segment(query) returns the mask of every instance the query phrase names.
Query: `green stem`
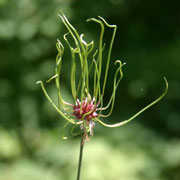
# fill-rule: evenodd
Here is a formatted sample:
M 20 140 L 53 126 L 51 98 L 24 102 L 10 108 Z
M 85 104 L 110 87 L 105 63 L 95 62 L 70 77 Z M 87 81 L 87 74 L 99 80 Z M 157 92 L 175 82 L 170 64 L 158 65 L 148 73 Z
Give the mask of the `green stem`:
M 80 176 L 82 161 L 83 154 L 84 142 L 84 133 L 82 133 L 80 145 L 80 151 L 79 156 L 78 169 L 77 176 L 77 180 L 80 180 Z

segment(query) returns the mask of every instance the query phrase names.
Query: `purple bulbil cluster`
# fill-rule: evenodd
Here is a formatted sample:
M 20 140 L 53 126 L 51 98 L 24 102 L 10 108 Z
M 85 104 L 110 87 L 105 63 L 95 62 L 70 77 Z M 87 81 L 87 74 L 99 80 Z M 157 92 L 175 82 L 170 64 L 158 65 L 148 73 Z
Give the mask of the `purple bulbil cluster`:
M 98 106 L 94 104 L 94 100 L 87 100 L 87 98 L 81 102 L 77 98 L 76 105 L 73 105 L 73 114 L 76 118 L 80 120 L 84 119 L 88 121 L 89 121 L 93 118 L 97 117 L 99 115 L 96 113 L 97 107 Z

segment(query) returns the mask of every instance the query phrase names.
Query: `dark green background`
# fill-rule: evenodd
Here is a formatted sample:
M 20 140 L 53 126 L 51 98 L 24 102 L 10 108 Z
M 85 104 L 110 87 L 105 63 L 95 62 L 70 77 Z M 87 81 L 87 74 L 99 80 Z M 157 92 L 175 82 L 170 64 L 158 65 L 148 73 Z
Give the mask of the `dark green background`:
M 117 58 L 128 64 L 123 67 L 124 77 L 117 91 L 115 107 L 112 116 L 104 121 L 110 123 L 118 122 L 131 116 L 156 98 L 163 92 L 165 85 L 163 78 L 165 76 L 169 83 L 169 91 L 165 98 L 159 103 L 145 112 L 128 125 L 115 129 L 110 129 L 96 124 L 94 137 L 86 144 L 83 161 L 82 180 L 170 180 L 180 180 L 180 115 L 179 111 L 180 105 L 180 24 L 180 0 L 101 0 L 95 1 L 91 0 L 0 0 L 0 180 L 68 180 L 75 179 L 77 167 L 79 142 L 79 137 L 71 137 L 65 142 L 60 137 L 60 130 L 65 122 L 50 105 L 45 98 L 39 86 L 34 83 L 38 80 L 46 80 L 53 75 L 57 51 L 55 45 L 57 38 L 63 41 L 63 34 L 67 32 L 57 14 L 62 10 L 79 32 L 84 34 L 89 41 L 93 39 L 97 41 L 99 34 L 99 27 L 92 23 L 85 23 L 86 18 L 102 16 L 111 24 L 117 24 L 118 29 L 113 49 L 105 100 L 110 97 L 112 89 L 112 79 L 115 69 L 114 62 Z M 70 63 L 67 49 L 66 56 L 63 62 L 63 72 L 61 82 L 65 98 L 71 98 L 69 85 L 70 75 L 69 71 Z M 56 90 L 52 82 L 47 88 L 52 97 L 56 98 Z M 109 40 L 111 31 L 106 31 L 105 42 Z

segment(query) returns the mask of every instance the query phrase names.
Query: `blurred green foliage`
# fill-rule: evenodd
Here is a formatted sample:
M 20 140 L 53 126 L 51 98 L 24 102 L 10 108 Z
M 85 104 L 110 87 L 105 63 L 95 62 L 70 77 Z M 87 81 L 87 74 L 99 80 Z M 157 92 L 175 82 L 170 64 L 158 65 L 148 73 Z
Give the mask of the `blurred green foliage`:
M 40 79 L 47 80 L 54 72 L 55 59 L 57 52 L 55 47 L 56 39 L 63 40 L 62 36 L 66 31 L 57 15 L 62 9 L 67 16 L 80 33 L 84 33 L 88 40 L 98 38 L 99 27 L 84 21 L 88 18 L 102 15 L 109 23 L 118 25 L 118 30 L 113 50 L 110 76 L 114 74 L 114 62 L 117 58 L 128 64 L 124 68 L 124 78 L 117 93 L 115 108 L 113 116 L 105 120 L 113 123 L 127 118 L 160 95 L 164 88 L 163 75 L 167 78 L 169 85 L 169 91 L 167 95 L 160 103 L 153 107 L 127 126 L 116 129 L 109 129 L 96 125 L 95 134 L 91 141 L 86 144 L 83 161 L 82 180 L 116 180 L 120 179 L 127 180 L 155 180 L 180 180 L 180 115 L 179 111 L 180 103 L 180 76 L 179 72 L 180 66 L 180 0 L 165 1 L 161 0 L 157 1 L 127 0 L 101 0 L 97 1 L 81 0 L 0 0 L 0 180 L 59 180 L 64 179 L 68 180 L 75 179 L 78 159 L 79 138 L 71 138 L 66 141 L 60 140 L 60 130 L 64 122 L 51 107 L 45 98 L 40 88 L 34 83 Z M 70 100 L 69 78 L 68 69 L 69 71 L 68 50 L 63 63 L 62 85 L 65 98 Z M 56 99 L 56 93 L 54 85 L 49 85 L 48 90 L 53 98 Z M 107 100 L 112 92 L 111 79 L 110 77 L 106 96 Z M 105 42 L 109 40 L 110 31 L 106 31 Z

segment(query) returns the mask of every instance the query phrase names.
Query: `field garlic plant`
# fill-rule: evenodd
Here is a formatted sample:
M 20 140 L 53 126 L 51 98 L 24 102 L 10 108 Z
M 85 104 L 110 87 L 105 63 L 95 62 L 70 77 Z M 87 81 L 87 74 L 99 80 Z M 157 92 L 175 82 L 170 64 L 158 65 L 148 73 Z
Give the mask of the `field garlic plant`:
M 168 84 L 166 78 L 164 78 L 166 87 L 162 95 L 128 119 L 118 123 L 112 124 L 107 124 L 103 122 L 100 118 L 107 117 L 111 115 L 114 106 L 116 91 L 120 82 L 123 77 L 122 67 L 126 64 L 117 59 L 114 64 L 117 65 L 113 80 L 113 87 L 112 94 L 110 98 L 108 103 L 104 106 L 103 101 L 104 96 L 111 57 L 111 54 L 117 28 L 117 26 L 108 24 L 102 17 L 98 16 L 98 19 L 94 18 L 87 19 L 87 22 L 92 21 L 99 24 L 101 29 L 99 39 L 98 49 L 94 49 L 94 41 L 87 43 L 84 39 L 84 34 L 79 35 L 78 31 L 73 27 L 64 14 L 59 15 L 59 16 L 64 24 L 68 31 L 63 37 L 69 48 L 71 53 L 71 88 L 72 96 L 74 100 L 74 104 L 69 103 L 64 100 L 61 93 L 61 85 L 60 81 L 61 75 L 61 69 L 63 58 L 64 51 L 64 47 L 60 40 L 57 40 L 56 46 L 58 51 L 58 54 L 56 58 L 55 75 L 47 81 L 55 80 L 57 90 L 58 94 L 58 106 L 54 103 L 48 94 L 42 81 L 38 81 L 37 84 L 40 84 L 43 91 L 46 97 L 51 104 L 54 108 L 67 122 L 62 129 L 65 129 L 68 124 L 73 124 L 72 133 L 75 127 L 79 125 L 82 133 L 83 131 L 83 138 L 84 142 L 88 141 L 88 135 L 92 136 L 95 125 L 95 122 L 98 122 L 104 126 L 113 128 L 122 126 L 128 123 L 134 119 L 147 109 L 154 105 L 162 99 L 166 94 L 168 90 Z M 113 30 L 112 36 L 108 48 L 108 54 L 105 60 L 103 56 L 103 51 L 105 46 L 103 42 L 105 27 L 110 28 Z M 73 39 L 75 47 L 73 47 L 68 39 L 71 35 L 72 40 Z M 93 83 L 89 84 L 89 79 L 90 75 L 93 75 Z M 102 73 L 102 66 L 105 62 L 106 69 L 105 67 L 105 73 Z M 77 71 L 80 71 L 81 73 L 80 77 L 77 77 Z M 109 108 L 109 112 L 106 114 L 102 113 Z M 93 89 L 93 92 L 90 91 L 90 86 L 94 86 L 91 89 Z M 81 67 L 76 67 L 78 63 Z M 68 137 L 63 136 L 64 140 Z

